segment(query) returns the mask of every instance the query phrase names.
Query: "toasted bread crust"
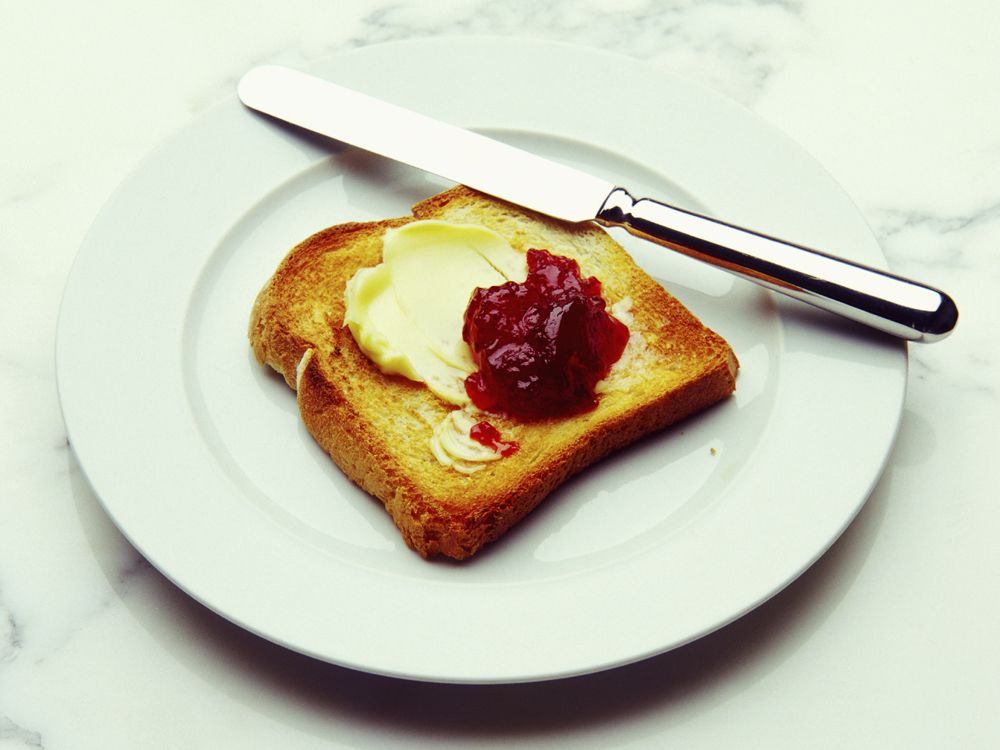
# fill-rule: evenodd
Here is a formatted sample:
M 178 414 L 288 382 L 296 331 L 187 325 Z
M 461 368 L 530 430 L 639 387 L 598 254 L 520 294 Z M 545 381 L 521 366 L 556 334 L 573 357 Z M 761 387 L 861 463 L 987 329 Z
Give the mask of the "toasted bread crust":
M 410 547 L 425 557 L 440 554 L 463 560 L 503 534 L 567 478 L 613 451 L 725 398 L 733 391 L 738 364 L 731 348 L 637 266 L 624 250 L 597 226 L 564 223 L 492 199 L 460 186 L 416 204 L 411 217 L 330 227 L 306 239 L 289 253 L 258 296 L 251 315 L 249 337 L 257 361 L 275 368 L 296 391 L 301 414 L 308 430 L 351 480 L 383 502 Z M 516 249 L 542 248 L 578 259 L 583 274 L 598 276 L 609 305 L 629 296 L 634 304 L 633 337 L 645 343 L 639 353 L 626 354 L 594 411 L 572 417 L 520 423 L 498 415 L 489 417 L 504 435 L 519 442 L 519 451 L 469 476 L 437 463 L 428 446 L 433 426 L 452 410 L 420 384 L 384 374 L 361 352 L 344 323 L 344 286 L 357 270 L 381 262 L 381 239 L 386 230 L 421 218 L 481 224 L 503 234 Z

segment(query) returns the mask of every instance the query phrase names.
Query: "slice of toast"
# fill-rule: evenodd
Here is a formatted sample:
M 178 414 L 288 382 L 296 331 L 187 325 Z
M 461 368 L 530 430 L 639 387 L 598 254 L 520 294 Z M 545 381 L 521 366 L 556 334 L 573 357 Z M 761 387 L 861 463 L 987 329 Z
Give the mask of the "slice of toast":
M 730 347 L 636 265 L 624 249 L 597 225 L 560 222 L 458 186 L 415 205 L 411 217 L 335 226 L 316 233 L 291 250 L 255 301 L 248 330 L 257 361 L 275 368 L 296 392 L 301 415 L 309 431 L 351 480 L 384 503 L 408 545 L 424 557 L 440 554 L 463 560 L 503 534 L 567 478 L 615 450 L 725 398 L 734 390 L 738 363 Z M 504 236 L 516 250 L 543 249 L 578 260 L 582 276 L 597 276 L 609 309 L 630 310 L 619 314 L 630 327 L 630 344 L 600 387 L 597 409 L 569 417 L 523 423 L 491 413 L 489 420 L 506 439 L 518 442 L 519 451 L 468 475 L 438 463 L 429 446 L 434 426 L 456 408 L 438 399 L 423 384 L 384 374 L 360 351 L 344 321 L 346 283 L 358 269 L 381 263 L 383 232 L 418 219 L 434 219 L 485 226 Z

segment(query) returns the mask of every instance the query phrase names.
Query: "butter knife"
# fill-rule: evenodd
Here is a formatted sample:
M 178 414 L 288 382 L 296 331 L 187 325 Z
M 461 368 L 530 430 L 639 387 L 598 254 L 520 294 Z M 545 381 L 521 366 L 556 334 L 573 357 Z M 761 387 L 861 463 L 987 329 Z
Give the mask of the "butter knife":
M 451 125 L 290 68 L 266 64 L 249 70 L 238 83 L 238 96 L 247 107 L 292 124 L 468 186 L 495 197 L 570 222 L 592 221 L 626 229 L 629 233 L 719 267 L 768 288 L 900 338 L 928 343 L 945 338 L 958 322 L 957 306 L 947 294 L 924 284 L 647 198 L 636 199 L 621 186 L 456 126 Z

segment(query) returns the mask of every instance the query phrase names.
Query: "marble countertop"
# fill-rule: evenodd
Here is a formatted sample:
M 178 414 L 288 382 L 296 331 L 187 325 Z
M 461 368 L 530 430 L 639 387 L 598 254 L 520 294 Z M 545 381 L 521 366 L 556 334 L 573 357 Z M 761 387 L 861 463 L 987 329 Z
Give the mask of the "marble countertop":
M 0 28 L 0 85 L 5 101 L 0 143 L 0 489 L 0 748 L 20 749 L 410 747 L 743 747 L 1000 747 L 1000 608 L 996 440 L 1000 375 L 993 324 L 1000 310 L 1000 85 L 1000 6 L 990 0 L 965 0 L 947 7 L 931 0 L 837 3 L 830 0 L 656 0 L 621 2 L 411 2 L 294 0 L 255 7 L 221 0 L 129 3 L 110 0 L 73 4 L 44 1 L 9 5 Z M 88 227 L 118 183 L 154 146 L 231 92 L 242 71 L 263 61 L 302 65 L 356 47 L 400 38 L 489 34 L 560 40 L 629 55 L 722 91 L 789 134 L 817 158 L 852 197 L 878 236 L 892 269 L 948 290 L 963 312 L 957 331 L 942 343 L 912 346 L 904 416 L 887 467 L 863 511 L 835 546 L 788 589 L 737 622 L 680 650 L 609 672 L 550 683 L 469 687 L 415 683 L 362 674 L 310 660 L 249 635 L 191 600 L 139 556 L 105 515 L 76 462 L 61 419 L 53 361 L 57 311 L 68 269 Z

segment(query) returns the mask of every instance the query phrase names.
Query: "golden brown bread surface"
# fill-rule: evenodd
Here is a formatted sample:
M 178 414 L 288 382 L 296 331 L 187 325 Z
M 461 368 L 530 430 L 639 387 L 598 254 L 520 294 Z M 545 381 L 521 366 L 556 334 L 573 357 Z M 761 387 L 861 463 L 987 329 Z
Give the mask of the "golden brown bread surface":
M 492 199 L 460 186 L 416 204 L 412 216 L 376 222 L 343 224 L 319 232 L 292 249 L 257 297 L 251 316 L 249 338 L 257 360 L 276 369 L 296 392 L 301 415 L 311 434 L 353 481 L 383 502 L 409 546 L 425 557 L 440 554 L 462 560 L 500 536 L 568 477 L 613 451 L 727 397 L 735 387 L 737 361 L 727 342 L 706 327 L 633 262 L 631 258 L 602 228 L 589 224 L 568 224 Z M 435 219 L 486 226 L 504 236 L 516 250 L 538 248 L 577 259 L 583 276 L 597 276 L 609 307 L 627 297 L 631 299 L 630 344 L 606 380 L 597 409 L 578 416 L 525 423 L 490 414 L 489 421 L 520 446 L 518 451 L 469 476 L 439 464 L 428 446 L 433 429 L 454 407 L 441 401 L 423 385 L 383 373 L 361 352 L 344 323 L 344 286 L 358 269 L 380 263 L 384 230 L 418 219 Z

